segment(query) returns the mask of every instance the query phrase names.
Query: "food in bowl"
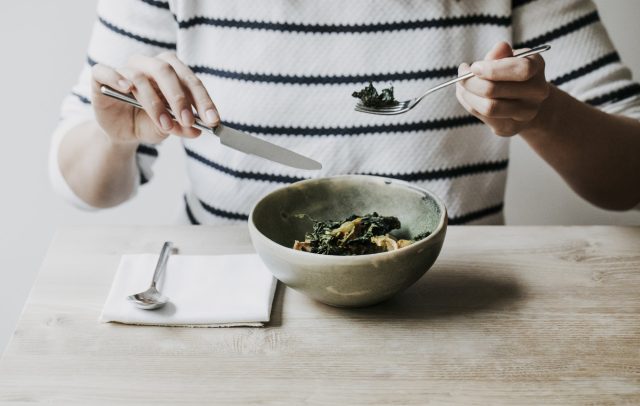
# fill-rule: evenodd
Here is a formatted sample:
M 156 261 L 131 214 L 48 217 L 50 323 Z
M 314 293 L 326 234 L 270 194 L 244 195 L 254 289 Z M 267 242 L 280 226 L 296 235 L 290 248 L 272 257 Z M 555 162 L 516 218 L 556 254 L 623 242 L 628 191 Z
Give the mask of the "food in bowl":
M 296 215 L 300 218 L 309 218 L 313 223 L 313 230 L 306 233 L 304 241 L 295 240 L 293 249 L 313 253 L 329 255 L 364 255 L 397 250 L 410 245 L 430 235 L 430 232 L 421 233 L 412 239 L 402 239 L 390 234 L 392 230 L 401 229 L 401 224 L 398 218 L 393 216 L 381 216 L 376 212 L 360 216 L 355 214 L 341 221 L 330 220 L 326 221 L 315 220 L 304 214 Z

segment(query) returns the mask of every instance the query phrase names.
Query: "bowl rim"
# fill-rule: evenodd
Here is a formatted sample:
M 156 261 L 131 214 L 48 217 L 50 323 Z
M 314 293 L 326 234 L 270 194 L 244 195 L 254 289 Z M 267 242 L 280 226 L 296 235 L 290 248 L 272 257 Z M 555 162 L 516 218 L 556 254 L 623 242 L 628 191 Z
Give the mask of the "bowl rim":
M 335 262 L 339 262 L 343 264 L 353 264 L 369 262 L 373 259 L 393 258 L 395 256 L 407 254 L 413 250 L 419 250 L 420 246 L 435 238 L 440 235 L 447 224 L 448 217 L 446 207 L 440 198 L 430 191 L 401 180 L 382 176 L 366 175 L 348 174 L 346 175 L 337 175 L 325 177 L 311 178 L 281 186 L 263 195 L 252 207 L 249 215 L 248 222 L 250 230 L 255 231 L 251 234 L 259 238 L 268 245 L 289 255 L 297 255 L 301 259 L 305 259 L 309 261 Z M 440 210 L 440 216 L 438 224 L 428 237 L 418 241 L 411 245 L 398 250 L 369 254 L 348 256 L 334 255 L 328 255 L 299 251 L 289 247 L 284 246 L 272 240 L 262 233 L 254 223 L 254 213 L 257 206 L 264 200 L 271 195 L 294 185 L 298 185 L 326 180 L 341 179 L 366 179 L 379 182 L 381 181 L 388 184 L 393 183 L 427 195 L 435 202 Z

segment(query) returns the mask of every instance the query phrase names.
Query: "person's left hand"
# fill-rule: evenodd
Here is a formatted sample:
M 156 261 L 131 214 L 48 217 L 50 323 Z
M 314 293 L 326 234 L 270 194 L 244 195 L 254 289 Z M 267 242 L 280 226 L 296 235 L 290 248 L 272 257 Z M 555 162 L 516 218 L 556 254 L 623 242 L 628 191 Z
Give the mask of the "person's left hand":
M 464 62 L 459 68 L 459 75 L 472 71 L 476 76 L 457 83 L 456 94 L 458 100 L 465 109 L 491 127 L 495 134 L 501 136 L 513 136 L 531 127 L 550 91 L 550 84 L 546 81 L 544 59 L 539 55 L 534 55 L 523 58 L 513 58 L 514 51 L 506 42 L 500 42 L 486 56 L 484 60 L 475 62 L 470 66 Z

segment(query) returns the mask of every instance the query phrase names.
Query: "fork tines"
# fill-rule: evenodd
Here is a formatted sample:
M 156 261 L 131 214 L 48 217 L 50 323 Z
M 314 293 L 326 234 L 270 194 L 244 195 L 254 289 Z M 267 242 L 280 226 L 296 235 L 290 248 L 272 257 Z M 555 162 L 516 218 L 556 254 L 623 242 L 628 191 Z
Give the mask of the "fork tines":
M 390 115 L 399 113 L 405 111 L 409 104 L 408 102 L 401 102 L 396 105 L 392 106 L 383 107 L 377 108 L 373 108 L 367 107 L 360 103 L 356 104 L 355 109 L 356 111 L 375 114 Z

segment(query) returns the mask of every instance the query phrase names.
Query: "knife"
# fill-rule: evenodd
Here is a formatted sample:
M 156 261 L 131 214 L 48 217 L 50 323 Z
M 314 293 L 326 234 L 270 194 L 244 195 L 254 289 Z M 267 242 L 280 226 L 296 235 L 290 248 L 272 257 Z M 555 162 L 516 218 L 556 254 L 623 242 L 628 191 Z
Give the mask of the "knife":
M 191 126 L 205 132 L 211 133 L 219 137 L 221 144 L 247 154 L 258 156 L 274 162 L 295 168 L 307 170 L 318 170 L 322 168 L 321 163 L 285 148 L 237 130 L 233 129 L 221 124 L 214 128 L 209 127 L 196 116 L 195 123 Z M 131 105 L 138 108 L 143 109 L 142 105 L 133 97 L 115 90 L 107 86 L 103 85 L 100 89 L 102 94 Z M 175 114 L 167 107 L 168 113 L 176 120 Z

